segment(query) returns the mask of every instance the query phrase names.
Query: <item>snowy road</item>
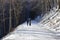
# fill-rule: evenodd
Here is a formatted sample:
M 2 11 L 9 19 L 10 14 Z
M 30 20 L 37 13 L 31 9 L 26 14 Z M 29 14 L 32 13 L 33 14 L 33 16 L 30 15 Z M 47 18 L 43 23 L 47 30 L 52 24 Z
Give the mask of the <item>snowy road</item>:
M 8 35 L 3 39 L 1 40 L 58 40 L 60 39 L 55 39 L 54 35 L 55 37 L 55 33 L 44 28 L 44 26 L 40 24 L 40 26 L 36 21 L 32 21 L 32 26 L 27 26 L 27 23 L 26 22 L 21 25 L 18 26 L 15 30 L 15 31 L 10 34 L 9 33 L 9 37 Z

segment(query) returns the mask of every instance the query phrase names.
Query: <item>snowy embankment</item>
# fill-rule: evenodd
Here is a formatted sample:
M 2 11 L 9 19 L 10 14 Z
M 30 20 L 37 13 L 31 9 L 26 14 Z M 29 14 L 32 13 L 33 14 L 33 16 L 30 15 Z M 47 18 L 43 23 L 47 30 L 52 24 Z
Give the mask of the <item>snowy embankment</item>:
M 56 20 L 56 18 L 57 16 L 60 15 L 60 13 L 59 10 L 55 12 L 54 11 L 51 12 L 51 14 L 48 15 L 48 16 L 43 16 L 46 17 L 46 19 L 44 19 L 41 22 L 38 23 L 37 22 L 36 20 L 32 20 L 31 22 L 32 22 L 32 25 L 30 26 L 29 25 L 27 26 L 27 23 L 26 22 L 20 25 L 14 31 L 7 35 L 6 37 L 4 37 L 2 40 L 60 40 L 60 34 L 59 31 L 58 32 L 55 30 L 56 28 L 59 28 L 57 26 L 56 27 L 54 25 L 56 25 L 59 24 L 59 22 L 57 24 L 55 22 L 57 21 L 54 21 L 54 20 Z M 51 23 L 52 23 L 52 24 L 55 23 L 54 25 L 51 25 Z M 53 20 L 53 23 L 52 23 L 52 20 Z M 58 20 L 59 18 L 57 18 Z M 55 29 L 52 28 L 55 28 Z M 57 14 L 59 14 L 57 15 Z M 53 18 L 53 17 L 55 17 Z M 49 16 L 50 15 L 50 16 Z M 55 16 L 56 16 L 56 17 Z M 54 20 L 53 20 L 54 19 Z M 50 21 L 51 21 L 51 22 Z
M 52 31 L 56 32 L 60 32 L 60 24 L 59 26 L 60 22 L 60 8 L 59 10 L 57 10 L 54 12 L 55 11 L 51 12 L 51 13 L 50 17 L 49 15 L 39 23 L 43 24 L 42 25 L 46 26 L 45 29 L 46 27 Z M 52 14 L 52 13 L 53 13 L 54 14 Z

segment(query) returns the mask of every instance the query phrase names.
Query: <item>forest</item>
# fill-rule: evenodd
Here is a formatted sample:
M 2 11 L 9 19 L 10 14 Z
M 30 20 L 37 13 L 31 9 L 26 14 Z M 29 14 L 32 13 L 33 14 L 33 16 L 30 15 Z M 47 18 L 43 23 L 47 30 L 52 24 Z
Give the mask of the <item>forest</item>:
M 38 16 L 41 16 L 41 19 L 48 11 L 49 12 L 51 8 L 53 11 L 53 7 L 56 7 L 56 9 L 58 4 L 60 9 L 60 0 L 0 0 L 0 38 L 1 38 L 7 34 L 12 31 L 19 25 L 25 22 L 26 20 L 27 22 L 27 18 L 30 17 L 32 21 L 33 20 Z M 48 13 L 48 14 L 49 14 L 50 13 Z

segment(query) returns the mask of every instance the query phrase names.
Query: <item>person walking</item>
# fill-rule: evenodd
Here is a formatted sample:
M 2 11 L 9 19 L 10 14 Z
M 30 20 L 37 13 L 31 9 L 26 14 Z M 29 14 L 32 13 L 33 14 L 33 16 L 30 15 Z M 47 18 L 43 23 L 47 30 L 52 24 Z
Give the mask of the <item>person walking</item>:
M 26 12 L 27 22 L 27 26 L 30 25 L 31 27 L 31 20 L 30 15 L 31 7 L 30 2 L 27 1 L 26 5 L 27 3 L 26 8 Z

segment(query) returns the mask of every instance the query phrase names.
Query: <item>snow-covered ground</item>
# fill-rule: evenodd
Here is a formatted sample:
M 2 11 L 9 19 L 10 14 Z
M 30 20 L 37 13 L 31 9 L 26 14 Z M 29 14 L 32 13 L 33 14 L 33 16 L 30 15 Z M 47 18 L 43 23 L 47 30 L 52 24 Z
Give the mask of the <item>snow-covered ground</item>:
M 47 29 L 43 29 L 45 28 L 40 24 L 40 26 L 36 21 L 32 21 L 32 25 L 31 26 L 27 26 L 27 25 L 26 21 L 24 24 L 20 25 L 16 28 L 14 32 L 11 33 L 13 34 L 9 34 L 9 37 L 7 34 L 6 38 L 2 39 L 5 40 L 57 40 L 53 38 L 54 34 L 48 30 Z
M 44 16 L 46 19 L 44 19 L 42 21 L 38 23 L 36 20 L 33 20 L 31 22 L 32 24 L 31 26 L 28 25 L 27 27 L 27 22 L 24 23 L 18 26 L 17 26 L 17 28 L 12 32 L 8 34 L 7 36 L 3 37 L 3 39 L 2 40 L 60 40 L 60 31 L 58 30 L 57 31 L 55 29 L 60 29 L 60 26 L 59 27 L 57 25 L 60 24 L 60 22 L 58 22 L 56 23 L 57 20 L 60 19 L 60 16 L 59 15 L 60 15 L 60 11 L 59 10 L 56 12 L 55 11 L 50 12 L 51 14 L 48 15 L 48 16 Z M 55 17 L 53 18 L 53 17 Z M 38 19 L 39 20 L 39 18 Z M 56 25 L 54 26 L 54 25 Z M 54 28 L 56 28 L 54 29 Z M 58 14 L 58 15 L 57 15 Z M 50 16 L 49 16 L 50 15 Z M 56 20 L 56 21 L 55 21 Z M 54 23 L 54 24 L 53 23 Z M 52 24 L 53 24 L 53 25 Z
M 18 26 L 15 30 L 16 31 L 14 31 L 10 34 L 9 34 L 4 38 L 1 40 L 59 40 L 59 37 L 58 39 L 55 37 L 56 35 L 57 34 L 45 28 L 44 25 L 40 24 L 35 21 L 32 21 L 32 25 L 31 26 L 27 26 L 27 25 L 26 21 L 24 24 Z

